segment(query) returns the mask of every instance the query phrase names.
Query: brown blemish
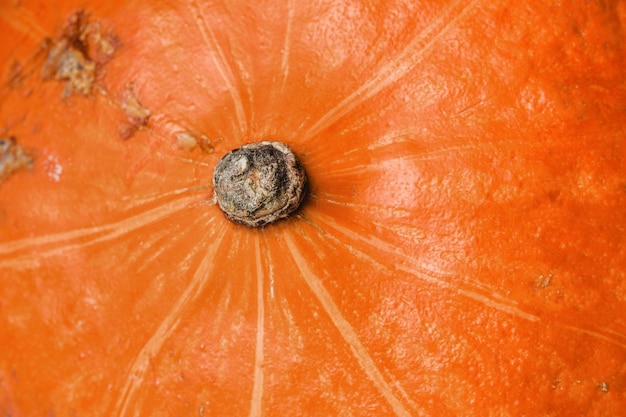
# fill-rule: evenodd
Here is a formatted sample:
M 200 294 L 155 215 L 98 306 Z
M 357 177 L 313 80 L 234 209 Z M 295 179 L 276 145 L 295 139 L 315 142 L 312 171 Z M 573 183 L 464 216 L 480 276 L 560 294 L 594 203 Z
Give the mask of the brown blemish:
M 33 158 L 21 147 L 17 144 L 17 140 L 13 137 L 0 137 L 0 182 L 2 182 L 17 170 L 25 168 L 32 168 L 33 162 Z
M 219 142 L 221 140 L 212 141 L 207 137 L 204 135 L 200 135 L 198 138 L 198 145 L 202 151 L 209 154 L 214 152 L 214 147 L 215 143 Z
M 214 144 L 206 135 L 202 134 L 196 134 L 192 132 L 185 131 L 174 133 L 176 139 L 176 143 L 179 148 L 187 151 L 191 151 L 197 147 L 201 149 L 204 152 L 209 154 L 214 152 Z
M 100 73 L 102 66 L 109 61 L 117 48 L 119 43 L 115 36 L 104 31 L 99 22 L 90 23 L 87 16 L 83 10 L 78 10 L 69 16 L 65 23 L 61 36 L 54 40 L 47 40 L 46 44 L 47 56 L 41 72 L 42 78 L 46 80 L 58 80 L 64 82 L 65 87 L 63 97 L 67 97 L 74 93 L 89 95 Z
M 137 130 L 146 126 L 151 114 L 150 110 L 142 105 L 137 98 L 134 92 L 134 85 L 130 82 L 123 91 L 120 106 L 127 118 L 127 120 L 122 122 L 119 127 L 118 132 L 121 139 L 125 140 L 131 138 Z

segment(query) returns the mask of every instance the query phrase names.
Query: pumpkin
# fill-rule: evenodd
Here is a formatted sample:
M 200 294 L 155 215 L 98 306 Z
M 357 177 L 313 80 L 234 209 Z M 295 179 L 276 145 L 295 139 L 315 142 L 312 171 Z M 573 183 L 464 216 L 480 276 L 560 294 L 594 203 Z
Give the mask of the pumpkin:
M 0 414 L 8 416 L 617 416 L 626 408 L 626 1 L 494 2 L 468 0 L 375 2 L 358 0 L 280 1 L 6 0 L 0 7 L 0 347 Z M 307 193 L 299 209 L 289 217 L 256 229 L 230 221 L 215 202 L 212 173 L 219 160 L 235 148 L 263 141 L 283 142 L 294 152 L 307 175 Z

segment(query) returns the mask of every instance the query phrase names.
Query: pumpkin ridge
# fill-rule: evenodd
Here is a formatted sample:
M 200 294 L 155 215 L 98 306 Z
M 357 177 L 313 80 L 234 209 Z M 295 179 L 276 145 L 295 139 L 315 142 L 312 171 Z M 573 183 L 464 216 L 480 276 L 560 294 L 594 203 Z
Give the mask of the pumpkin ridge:
M 609 329 L 603 328 L 595 330 L 591 330 L 580 326 L 565 324 L 561 323 L 561 326 L 569 330 L 580 334 L 587 335 L 591 336 L 597 339 L 601 340 L 610 344 L 618 346 L 623 349 L 626 349 L 626 335 Z
M 374 74 L 364 81 L 354 91 L 337 103 L 327 111 L 312 125 L 304 132 L 300 136 L 303 143 L 311 139 L 359 106 L 375 96 L 385 89 L 398 81 L 418 65 L 442 37 L 470 12 L 481 0 L 454 0 L 435 18 L 431 24 L 415 35 L 399 54 L 391 58 L 391 60 L 375 70 Z
M 374 145 L 370 146 L 365 149 L 355 149 L 352 154 L 348 153 L 344 154 L 344 158 L 334 160 L 328 163 L 325 173 L 328 177 L 356 176 L 372 169 L 372 166 L 381 161 L 387 162 L 398 161 L 404 161 L 427 162 L 438 161 L 455 154 L 464 155 L 483 152 L 476 144 L 471 143 L 464 145 L 448 145 L 432 150 L 430 149 L 406 154 L 393 152 L 393 146 L 398 144 L 394 143 L 392 144 L 382 144 L 378 146 Z M 388 153 L 387 147 L 391 148 Z
M 254 248 L 257 289 L 257 324 L 254 366 L 253 386 L 251 398 L 251 403 L 249 417 L 260 417 L 262 414 L 262 403 L 264 383 L 264 358 L 265 328 L 265 298 L 264 283 L 265 277 L 261 260 L 261 249 L 260 242 L 261 238 L 259 234 L 255 234 L 254 239 Z
M 54 234 L 31 237 L 0 243 L 0 256 L 13 257 L 9 260 L 0 263 L 0 267 L 13 264 L 20 260 L 19 252 L 27 252 L 23 258 L 29 259 L 31 251 L 35 248 L 40 248 L 38 255 L 42 257 L 53 256 L 67 250 L 84 247 L 97 243 L 111 240 L 140 228 L 158 221 L 174 213 L 188 208 L 190 204 L 198 201 L 201 196 L 186 196 L 170 203 L 161 205 L 131 216 L 95 226 L 90 226 Z M 88 241 L 80 241 L 87 237 Z M 52 248 L 47 249 L 50 245 Z
M 342 201 L 332 198 L 337 197 L 346 197 L 343 195 L 317 192 L 319 193 L 310 196 L 312 199 L 332 205 L 340 207 L 357 209 L 362 210 L 367 210 L 370 214 L 379 215 L 385 214 L 397 216 L 401 218 L 406 218 L 412 214 L 411 210 L 404 209 L 390 205 L 387 206 L 379 204 L 369 203 L 361 203 Z
M 443 279 L 446 276 L 427 268 L 422 271 L 417 270 L 412 264 L 417 261 L 410 256 L 385 245 L 382 241 L 378 240 L 374 243 L 366 242 L 371 248 L 386 251 L 389 255 L 400 256 L 411 264 L 398 264 L 396 268 L 414 277 L 448 290 L 455 292 L 495 310 L 532 322 L 538 322 L 543 318 L 539 315 L 529 312 L 529 306 L 518 306 L 518 302 L 493 293 L 494 288 L 483 289 L 483 286 L 473 280 L 463 282 L 463 284 L 469 285 L 469 289 L 457 287 Z M 587 335 L 622 348 L 626 348 L 626 335 L 607 329 L 590 329 L 585 327 L 572 325 L 562 321 L 557 321 L 559 326 L 568 330 Z M 350 232 L 335 223 L 324 223 L 324 220 L 320 221 L 320 217 L 317 212 L 318 221 L 323 225 L 317 226 L 328 233 L 330 227 L 344 233 Z M 355 233 L 351 233 L 351 238 L 364 242 L 365 238 Z M 361 253 L 373 262 L 380 263 L 366 253 Z M 352 247 L 351 251 L 361 252 L 356 248 Z
M 176 188 L 166 191 L 161 191 L 157 193 L 153 193 L 142 196 L 138 195 L 134 195 L 125 199 L 127 203 L 126 210 L 128 211 L 136 209 L 141 209 L 148 204 L 157 203 L 162 200 L 168 199 L 174 197 L 180 197 L 190 193 L 201 193 L 205 194 L 205 198 L 198 201 L 191 201 L 190 206 L 194 204 L 214 204 L 213 198 L 208 196 L 209 194 L 210 186 L 201 184 L 192 184 L 187 186 Z
M 241 137 L 245 137 L 248 130 L 242 97 L 235 87 L 234 69 L 228 63 L 225 55 L 216 38 L 215 34 L 207 23 L 206 17 L 204 15 L 196 0 L 190 0 L 190 5 L 195 13 L 195 22 L 201 34 L 203 40 L 209 51 L 214 51 L 216 54 L 210 54 L 212 60 L 224 82 L 234 105 L 237 124 L 238 129 L 235 130 L 235 135 L 234 139 L 241 142 Z
M 135 357 L 132 362 L 117 402 L 115 406 L 113 415 L 122 417 L 128 414 L 130 405 L 135 393 L 139 391 L 149 367 L 151 358 L 158 353 L 163 345 L 179 324 L 181 316 L 186 308 L 199 296 L 210 279 L 212 270 L 216 267 L 214 259 L 223 242 L 228 227 L 223 227 L 216 232 L 216 236 L 212 239 L 205 255 L 195 272 L 191 281 L 172 307 Z
M 130 252 L 128 256 L 129 264 L 135 265 L 132 269 L 138 274 L 143 274 L 169 252 L 175 252 L 181 236 L 189 236 L 195 231 L 214 224 L 217 217 L 206 211 L 200 215 L 196 215 L 194 219 L 187 225 L 181 225 L 177 228 L 170 228 L 165 227 L 172 222 L 177 222 L 179 219 L 169 217 L 164 219 L 165 224 L 160 233 L 155 233 L 143 242 L 143 245 Z M 202 243 L 199 245 L 193 245 L 181 260 L 181 264 L 186 265 L 199 253 Z M 180 217 L 186 216 L 187 212 L 180 211 Z M 205 240 L 200 239 L 201 243 Z
M 0 18 L 2 20 L 22 34 L 29 37 L 33 42 L 39 42 L 41 38 L 49 37 L 49 33 L 40 26 L 35 19 L 30 11 L 25 7 L 12 7 L 9 6 L 5 7 L 0 7 Z
M 493 286 L 487 286 L 475 280 L 465 280 L 456 285 L 464 284 L 471 289 L 460 288 L 444 279 L 451 275 L 438 270 L 421 262 L 421 268 L 415 265 L 416 259 L 388 245 L 384 240 L 376 239 L 372 242 L 367 241 L 358 234 L 350 234 L 350 238 L 357 242 L 366 243 L 369 248 L 382 250 L 391 256 L 399 256 L 409 264 L 398 263 L 395 268 L 423 281 L 433 284 L 443 289 L 458 293 L 497 310 L 531 321 L 538 321 L 539 317 L 517 308 L 517 302 L 498 294 Z M 317 225 L 318 230 L 325 230 L 325 236 L 350 247 L 350 252 L 368 259 L 368 261 L 384 267 L 382 263 L 343 239 L 328 234 L 328 226 L 346 234 L 346 230 L 334 224 L 326 223 L 327 229 Z
M 444 279 L 449 275 L 432 265 L 421 262 L 422 268 L 402 266 L 396 267 L 408 274 L 442 288 L 462 292 L 469 297 L 478 300 L 483 300 L 494 305 L 502 309 L 513 309 L 511 314 L 518 314 L 532 321 L 537 320 L 534 316 L 515 308 L 516 302 L 505 297 L 498 295 L 496 287 L 490 284 L 481 283 L 480 281 L 467 279 L 462 282 L 472 288 L 472 290 L 456 289 Z M 331 234 L 328 229 L 318 225 L 311 220 L 308 222 L 313 225 L 316 229 L 324 231 L 324 235 L 331 239 L 336 243 L 343 242 L 344 245 L 348 246 L 351 253 L 356 256 L 362 257 L 375 264 L 380 268 L 388 268 L 388 266 L 340 238 Z M 416 262 L 415 258 L 409 255 L 399 251 L 395 251 L 386 243 L 384 239 L 377 239 L 376 242 L 369 242 L 368 246 L 379 249 L 383 247 L 389 255 L 401 257 L 412 264 Z M 387 230 L 399 237 L 403 237 L 390 226 L 377 222 L 373 222 L 378 228 Z M 363 239 L 358 239 L 356 235 L 351 235 L 355 242 L 363 242 Z M 483 293 L 489 293 L 493 298 L 486 297 Z M 334 228 L 331 224 L 327 223 L 327 227 Z
M 380 369 L 360 340 L 353 326 L 348 322 L 331 296 L 315 273 L 309 269 L 305 258 L 298 248 L 290 232 L 285 232 L 284 239 L 291 256 L 301 274 L 302 278 L 318 300 L 326 314 L 328 315 L 350 349 L 363 370 L 390 405 L 397 416 L 402 417 L 410 417 L 411 413 L 394 392 L 391 383 L 387 381 Z
M 427 268 L 419 268 L 413 264 L 417 261 L 412 257 L 404 253 L 400 250 L 390 246 L 388 243 L 373 237 L 374 241 L 371 241 L 360 235 L 352 232 L 327 218 L 324 218 L 318 214 L 317 221 L 325 225 L 325 229 L 331 228 L 336 230 L 353 240 L 365 244 L 370 248 L 384 251 L 385 254 L 401 258 L 410 264 L 399 264 L 395 267 L 423 281 L 454 292 L 458 292 L 466 296 L 498 310 L 511 314 L 530 321 L 538 321 L 539 317 L 521 310 L 515 306 L 516 302 L 501 297 L 491 298 L 477 290 L 473 284 L 469 283 L 473 288 L 468 290 L 456 287 L 456 285 L 445 280 L 444 278 L 450 275 Z M 360 250 L 353 247 L 354 252 Z
M 289 57 L 291 48 L 293 24 L 295 13 L 295 9 L 294 0 L 288 0 L 287 7 L 287 16 L 285 34 L 281 56 L 280 72 L 282 80 L 278 90 L 282 96 L 284 93 L 286 84 L 289 73 Z

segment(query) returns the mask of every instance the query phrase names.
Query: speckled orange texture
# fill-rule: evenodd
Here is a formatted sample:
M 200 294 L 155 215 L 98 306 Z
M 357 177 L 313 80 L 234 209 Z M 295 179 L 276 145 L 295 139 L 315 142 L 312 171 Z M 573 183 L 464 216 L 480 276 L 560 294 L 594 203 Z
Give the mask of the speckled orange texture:
M 626 409 L 626 4 L 622 1 L 405 1 L 187 0 L 76 1 L 10 0 L 0 4 L 0 137 L 13 137 L 34 156 L 33 168 L 17 170 L 0 183 L 0 416 L 360 416 L 618 416 Z M 285 142 L 298 155 L 310 181 L 310 196 L 296 217 L 256 231 L 230 223 L 214 203 L 210 177 L 218 160 L 231 149 L 262 139 Z M 79 8 L 115 50 L 106 62 L 98 61 L 90 94 L 68 94 L 63 80 L 41 79 L 49 44 L 61 37 L 69 19 Z M 147 116 L 132 122 L 129 102 Z

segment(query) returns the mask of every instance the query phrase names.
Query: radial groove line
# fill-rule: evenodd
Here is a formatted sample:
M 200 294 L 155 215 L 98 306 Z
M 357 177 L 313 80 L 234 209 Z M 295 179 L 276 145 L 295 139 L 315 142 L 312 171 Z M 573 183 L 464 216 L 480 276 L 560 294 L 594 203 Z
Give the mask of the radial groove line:
M 208 190 L 210 187 L 207 185 L 194 185 L 168 191 L 162 192 L 160 193 L 139 198 L 140 197 L 127 197 L 122 200 L 130 203 L 130 208 L 139 207 L 147 204 L 154 203 L 160 200 L 171 197 L 175 197 L 192 192 L 203 191 Z
M 502 302 L 489 297 L 474 291 L 456 288 L 444 280 L 438 277 L 434 274 L 430 275 L 426 272 L 420 271 L 420 267 L 416 265 L 414 259 L 390 247 L 384 242 L 378 240 L 371 242 L 365 239 L 360 235 L 340 226 L 328 219 L 321 222 L 330 228 L 334 229 L 356 241 L 360 241 L 377 249 L 382 250 L 390 255 L 400 256 L 413 266 L 409 267 L 402 265 L 398 265 L 397 268 L 415 277 L 431 283 L 436 284 L 442 288 L 453 291 L 454 289 L 459 294 L 486 305 L 487 306 L 511 315 L 533 322 L 537 322 L 542 318 L 538 315 L 532 314 L 522 310 L 514 305 L 515 303 L 502 297 Z M 565 328 L 592 336 L 617 345 L 621 347 L 626 347 L 624 340 L 626 336 L 619 333 L 614 334 L 615 337 L 611 337 L 606 334 L 611 332 L 606 332 L 595 331 L 564 324 L 561 325 Z M 353 247 L 352 251 L 359 251 Z M 370 255 L 362 253 L 365 257 Z M 375 258 L 374 261 L 379 262 Z
M 236 89 L 233 81 L 234 77 L 233 73 L 228 67 L 226 58 L 222 49 L 219 45 L 213 32 L 206 23 L 206 19 L 201 9 L 198 5 L 196 0 L 192 0 L 192 4 L 197 13 L 196 22 L 205 43 L 215 53 L 211 53 L 211 57 L 222 79 L 226 85 L 234 104 L 237 121 L 243 132 L 247 131 L 247 127 L 243 105 L 241 98 Z
M 286 28 L 285 38 L 283 46 L 283 51 L 281 59 L 281 69 L 282 79 L 280 91 L 283 92 L 285 87 L 289 72 L 289 59 L 291 42 L 293 19 L 294 19 L 295 11 L 294 0 L 288 0 L 287 6 L 288 10 L 288 14 Z
M 624 336 L 620 334 L 615 334 L 616 338 L 612 338 L 604 334 L 597 331 L 588 330 L 583 328 L 571 325 L 564 325 L 564 327 L 572 331 L 583 334 L 598 338 L 599 339 L 619 346 L 626 349 L 626 344 L 624 341 Z
M 20 2 L 15 2 L 16 6 L 5 6 L 4 8 L 0 8 L 0 19 L 2 20 L 19 32 L 24 35 L 30 37 L 31 40 L 37 43 L 50 36 L 38 23 L 32 12 L 23 6 L 18 6 Z
M 324 287 L 321 281 L 308 266 L 307 262 L 290 235 L 286 233 L 285 238 L 285 242 L 294 260 L 297 267 L 311 290 L 315 295 L 341 335 L 350 348 L 353 354 L 362 368 L 389 404 L 397 416 L 406 417 L 410 417 L 411 414 L 394 393 L 391 387 L 384 377 L 376 364 L 369 354 L 367 350 L 360 341 L 358 336 L 352 326 L 343 316 L 339 308 L 334 301 L 331 296 Z
M 184 309 L 196 299 L 205 287 L 216 264 L 215 260 L 216 254 L 225 235 L 225 228 L 210 240 L 210 243 L 206 249 L 206 253 L 188 286 L 156 330 L 140 351 L 132 364 L 118 400 L 114 414 L 121 417 L 126 415 L 131 408 L 131 400 L 143 382 L 151 360 L 160 350 L 165 342 L 176 328 L 179 323 Z
M 262 268 L 261 255 L 261 250 L 259 240 L 259 235 L 257 234 L 254 241 L 255 249 L 256 272 L 257 284 L 257 326 L 256 343 L 253 387 L 249 417 L 260 417 L 262 412 L 263 381 L 264 379 L 263 369 L 264 359 L 264 318 L 265 314 L 264 301 L 264 276 Z
M 37 256 L 48 256 L 62 250 L 71 249 L 75 247 L 85 246 L 102 241 L 110 240 L 162 219 L 163 218 L 185 208 L 205 197 L 197 196 L 187 197 L 167 203 L 161 205 L 125 219 L 97 226 L 82 228 L 65 232 L 11 241 L 0 244 L 0 255 L 11 255 L 15 261 L 14 253 L 26 249 L 30 251 L 35 248 L 66 243 L 66 246 L 58 247 L 51 249 L 38 251 Z M 94 238 L 87 242 L 73 242 L 85 238 Z
M 455 290 L 460 294 L 500 311 L 531 321 L 538 321 L 540 317 L 526 312 L 513 305 L 498 301 L 471 290 L 458 289 L 446 281 L 436 275 L 440 273 L 432 273 L 424 272 L 425 267 L 415 264 L 415 259 L 403 253 L 392 246 L 378 239 L 371 241 L 366 239 L 362 236 L 338 224 L 330 219 L 323 219 L 322 223 L 355 241 L 361 242 L 365 244 L 394 256 L 398 256 L 405 260 L 410 266 L 398 265 L 397 269 L 401 270 L 415 277 L 449 290 Z
M 179 243 L 179 239 L 171 237 L 173 233 L 168 230 L 168 232 L 160 236 L 154 241 L 146 240 L 146 246 L 142 248 L 138 248 L 138 253 L 145 253 L 143 259 L 136 255 L 137 266 L 133 269 L 138 273 L 141 273 L 155 261 L 162 258 L 163 254 Z M 186 236 L 190 231 L 197 230 L 211 223 L 213 219 L 206 213 L 203 214 L 205 215 L 197 216 L 186 228 L 177 230 L 174 233 L 179 236 Z M 133 253 L 131 252 L 128 259 L 130 265 L 130 259 L 132 259 Z
M 467 12 L 480 0 L 456 0 L 450 5 L 427 27 L 413 38 L 401 52 L 389 62 L 380 68 L 376 73 L 353 92 L 332 108 L 324 115 L 302 135 L 302 140 L 307 140 L 316 135 L 356 107 L 377 94 L 384 89 L 398 80 L 416 66 L 443 35 L 467 14 Z

